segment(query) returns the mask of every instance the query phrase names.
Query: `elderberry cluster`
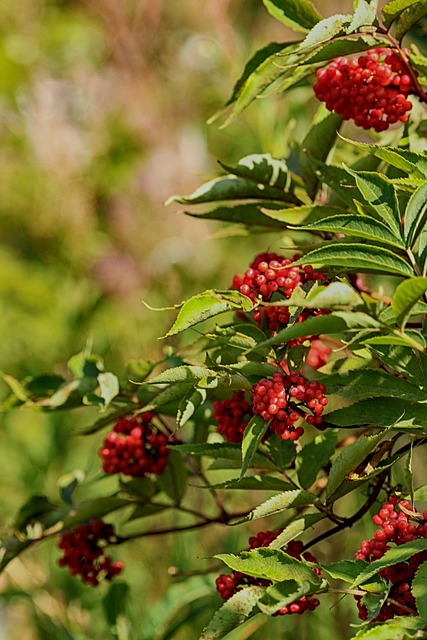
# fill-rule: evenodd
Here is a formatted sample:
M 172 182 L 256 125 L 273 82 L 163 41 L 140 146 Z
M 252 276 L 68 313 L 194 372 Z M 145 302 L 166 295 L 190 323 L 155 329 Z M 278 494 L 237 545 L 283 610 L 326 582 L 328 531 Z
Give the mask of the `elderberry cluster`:
M 355 125 L 367 129 L 373 128 L 377 132 L 383 131 L 396 122 L 405 122 L 408 118 L 408 112 L 413 108 L 408 96 L 415 88 L 413 80 L 402 58 L 396 51 L 381 48 L 368 51 L 365 55 L 350 59 L 343 57 L 336 58 L 328 67 L 320 69 L 316 72 L 317 80 L 313 87 L 316 97 L 326 103 L 327 110 L 334 111 L 342 116 L 344 120 L 354 120 Z
M 218 400 L 213 402 L 213 416 L 217 423 L 217 431 L 229 442 L 238 443 L 242 441 L 244 431 L 252 415 L 252 411 L 251 404 L 245 400 L 244 392 L 241 390 L 235 393 L 229 400 Z
M 360 549 L 356 554 L 356 558 L 369 562 L 379 559 L 391 548 L 390 543 L 398 546 L 408 542 L 427 537 L 427 509 L 421 514 L 416 509 L 412 509 L 410 503 L 406 500 L 400 500 L 393 494 L 372 519 L 374 524 L 380 527 L 376 530 L 372 539 L 362 541 Z M 380 571 L 380 576 L 391 584 L 388 600 L 382 607 L 374 622 L 382 622 L 390 619 L 397 615 L 408 615 L 408 608 L 412 611 L 416 610 L 416 603 L 411 591 L 412 580 L 421 564 L 427 560 L 427 551 L 423 551 L 411 557 L 408 561 L 395 564 Z M 359 617 L 363 620 L 367 620 L 368 610 L 361 600 L 362 596 L 355 596 L 359 612 Z
M 272 584 L 270 580 L 256 578 L 240 572 L 235 571 L 230 574 L 222 574 L 217 577 L 216 582 L 216 588 L 219 594 L 222 599 L 228 599 L 243 587 L 248 585 L 269 586 Z M 317 598 L 311 598 L 303 596 L 291 604 L 279 610 L 275 615 L 301 614 L 308 610 L 313 610 L 320 604 Z M 255 549 L 261 547 L 268 547 L 271 543 L 282 531 L 275 532 L 268 531 L 266 532 L 260 532 L 255 536 L 249 538 L 249 550 Z M 317 561 L 313 555 L 308 552 L 302 554 L 303 544 L 299 541 L 291 541 L 284 550 L 288 555 L 300 560 L 303 558 L 310 562 L 316 563 Z M 312 568 L 316 574 L 320 574 L 321 570 L 317 568 Z
M 123 563 L 119 561 L 113 562 L 111 558 L 104 553 L 106 547 L 117 542 L 113 526 L 100 520 L 92 520 L 89 524 L 81 526 L 69 532 L 62 534 L 58 546 L 65 552 L 58 562 L 61 567 L 68 566 L 72 575 L 80 575 L 83 582 L 96 587 L 99 583 L 100 573 L 105 579 L 110 580 L 120 573 L 124 567 Z
M 325 392 L 325 386 L 317 381 L 308 382 L 299 372 L 293 371 L 288 374 L 274 373 L 271 380 L 264 378 L 254 385 L 253 392 L 253 411 L 267 421 L 271 420 L 270 428 L 285 440 L 297 440 L 305 432 L 301 426 L 295 428 L 295 424 L 301 417 L 309 424 L 321 428 L 323 424 L 322 414 L 328 402 Z
M 167 436 L 156 429 L 151 422 L 154 416 L 152 412 L 146 412 L 134 417 L 120 419 L 115 425 L 113 431 L 108 433 L 99 453 L 103 460 L 103 471 L 108 474 L 121 473 L 134 477 L 141 477 L 148 473 L 160 475 L 164 472 L 168 459 Z

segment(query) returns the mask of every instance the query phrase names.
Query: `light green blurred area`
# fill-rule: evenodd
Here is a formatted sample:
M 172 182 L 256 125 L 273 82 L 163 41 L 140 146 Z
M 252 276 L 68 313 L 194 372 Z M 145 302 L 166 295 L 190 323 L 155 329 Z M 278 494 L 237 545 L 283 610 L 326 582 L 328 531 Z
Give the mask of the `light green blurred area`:
M 216 157 L 231 164 L 247 153 L 266 152 L 279 156 L 290 152 L 290 135 L 302 139 L 316 106 L 309 89 L 297 89 L 285 99 L 260 100 L 225 130 L 205 122 L 225 102 L 249 55 L 266 43 L 295 37 L 267 14 L 260 0 L 95 0 L 14 0 L 0 4 L 0 369 L 18 378 L 46 371 L 64 372 L 65 361 L 92 337 L 95 351 L 105 358 L 107 368 L 123 376 L 126 360 L 137 357 L 158 359 L 164 344 L 157 338 L 165 334 L 174 318 L 174 311 L 150 312 L 141 302 L 141 298 L 154 307 L 170 306 L 209 287 L 228 288 L 234 274 L 244 269 L 256 252 L 280 246 L 278 238 L 216 235 L 219 227 L 181 215 L 177 206 L 164 207 L 163 203 L 172 193 L 188 193 L 217 170 Z M 128 564 L 124 578 L 133 586 L 122 628 L 110 630 L 101 602 L 109 587 L 90 589 L 55 565 L 59 553 L 51 541 L 15 560 L 1 578 L 0 639 L 45 640 L 114 638 L 136 640 L 154 638 L 148 616 L 167 588 L 174 587 L 170 601 L 179 600 L 179 579 L 168 575 L 170 565 L 185 571 L 211 566 L 204 558 L 217 552 L 237 551 L 246 545 L 248 530 L 217 528 L 201 534 L 191 533 L 161 540 L 148 538 L 115 551 Z M 93 418 L 92 410 L 52 416 L 27 410 L 1 415 L 2 445 L 0 452 L 0 529 L 7 533 L 14 514 L 31 492 L 56 497 L 58 478 L 76 468 L 85 470 L 95 494 L 104 490 L 99 474 L 100 434 L 84 439 L 74 433 Z M 346 638 L 348 622 L 355 619 L 354 606 L 346 600 L 330 611 L 328 605 L 302 619 L 273 619 L 268 626 L 235 632 L 231 639 L 258 638 Z M 202 599 L 192 598 L 185 610 L 188 620 L 169 637 L 194 640 L 220 603 L 214 591 L 214 574 L 193 584 Z M 352 10 L 352 0 L 317 2 L 324 15 Z M 349 534 L 339 557 L 351 556 L 359 540 Z M 333 541 L 323 546 L 322 553 L 334 550 Z M 0 381 L 0 395 L 6 395 L 7 387 Z

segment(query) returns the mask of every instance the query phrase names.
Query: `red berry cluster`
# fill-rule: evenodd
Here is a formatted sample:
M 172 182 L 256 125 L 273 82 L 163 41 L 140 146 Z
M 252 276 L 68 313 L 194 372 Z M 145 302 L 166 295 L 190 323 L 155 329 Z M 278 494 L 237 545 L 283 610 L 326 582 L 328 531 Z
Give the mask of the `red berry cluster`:
M 233 280 L 232 288 L 237 289 L 244 295 L 248 296 L 253 302 L 264 301 L 269 301 L 274 292 L 278 292 L 289 299 L 296 287 L 302 285 L 311 280 L 324 280 L 326 277 L 323 273 L 316 271 L 309 265 L 301 268 L 300 266 L 289 267 L 292 262 L 301 256 L 295 255 L 292 260 L 273 254 L 262 254 L 256 256 L 244 275 L 236 275 Z
M 110 474 L 121 473 L 135 477 L 141 477 L 148 473 L 160 475 L 164 472 L 168 460 L 167 437 L 151 424 L 154 414 L 150 412 L 146 412 L 134 417 L 120 419 L 115 425 L 113 431 L 109 432 L 99 453 L 103 460 L 103 471 Z
M 306 357 L 306 363 L 314 369 L 318 369 L 324 365 L 325 365 L 331 352 L 331 348 L 326 345 L 322 340 L 314 339 L 311 343 L 309 351 Z
M 100 574 L 104 574 L 105 579 L 110 580 L 123 570 L 124 566 L 122 562 L 113 562 L 111 558 L 104 553 L 106 547 L 117 542 L 112 525 L 99 520 L 93 520 L 89 524 L 81 526 L 70 532 L 62 534 L 58 545 L 60 549 L 64 550 L 64 556 L 58 560 L 60 567 L 68 566 L 72 575 L 80 575 L 84 583 L 97 586 L 99 582 Z
M 427 509 L 421 514 L 411 508 L 410 502 L 403 500 L 399 501 L 398 496 L 392 495 L 372 519 L 375 524 L 380 527 L 376 530 L 372 539 L 362 541 L 361 548 L 356 554 L 356 558 L 369 562 L 381 558 L 390 547 L 391 542 L 397 546 L 421 538 L 427 538 Z M 388 597 L 394 602 L 385 602 L 374 622 L 382 622 L 390 619 L 397 615 L 408 615 L 408 609 L 416 610 L 415 600 L 411 592 L 411 586 L 413 578 L 420 565 L 427 560 L 427 550 L 414 555 L 406 562 L 402 562 L 391 566 L 380 571 L 380 576 L 392 584 Z M 359 616 L 363 621 L 368 617 L 368 611 L 366 607 L 361 601 L 362 596 L 355 596 L 359 612 Z
M 407 100 L 409 93 L 414 92 L 414 83 L 403 60 L 397 52 L 387 49 L 374 49 L 357 58 L 349 59 L 342 57 L 337 58 L 327 67 L 316 71 L 317 81 L 313 86 L 316 97 L 325 103 L 328 110 L 337 112 L 346 120 L 353 119 L 355 124 L 366 129 L 372 128 L 379 132 L 383 131 L 396 122 L 405 122 L 408 118 L 408 113 L 412 108 L 411 102 Z
M 223 599 L 227 599 L 243 587 L 248 585 L 271 586 L 271 581 L 254 577 L 235 571 L 231 575 L 225 574 L 221 574 L 216 580 L 216 587 L 219 594 Z M 305 595 L 291 604 L 279 610 L 275 615 L 300 614 L 307 610 L 314 610 L 319 604 L 319 599 L 310 599 Z M 249 550 L 255 549 L 261 547 L 268 547 L 271 543 L 282 531 L 275 532 L 268 531 L 266 532 L 260 532 L 255 536 L 249 537 Z M 299 541 L 291 541 L 284 551 L 289 555 L 299 560 L 303 558 L 308 561 L 314 563 L 318 561 L 308 552 L 302 554 L 303 544 Z M 320 574 L 321 570 L 317 568 L 312 568 L 316 574 Z
M 264 378 L 254 385 L 253 392 L 253 411 L 267 421 L 271 420 L 270 428 L 286 440 L 297 440 L 304 432 L 302 426 L 295 428 L 294 424 L 301 418 L 305 418 L 306 423 L 321 427 L 323 423 L 322 414 L 329 400 L 324 396 L 325 386 L 316 381 L 308 382 L 298 371 L 293 371 L 288 374 L 274 373 L 271 380 Z
M 237 391 L 229 400 L 213 401 L 213 415 L 218 425 L 216 430 L 224 436 L 228 442 L 241 443 L 244 431 L 252 415 L 252 411 L 250 403 L 245 400 L 244 391 Z

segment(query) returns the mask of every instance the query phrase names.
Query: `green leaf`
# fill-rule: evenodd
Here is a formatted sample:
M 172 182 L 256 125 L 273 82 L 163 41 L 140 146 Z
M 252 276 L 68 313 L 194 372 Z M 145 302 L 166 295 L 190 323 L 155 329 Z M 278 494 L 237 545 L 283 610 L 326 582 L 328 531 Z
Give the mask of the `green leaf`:
M 427 400 L 427 392 L 405 379 L 398 378 L 381 370 L 364 370 L 350 372 L 345 375 L 340 374 L 325 377 L 322 381 L 327 385 L 327 392 L 338 394 L 349 400 L 361 400 L 367 398 L 384 397 L 399 398 L 404 400 L 426 402 Z
M 20 509 L 15 519 L 14 528 L 20 530 L 24 530 L 30 524 L 41 520 L 44 516 L 53 512 L 58 508 L 55 504 L 51 503 L 46 496 L 32 496 Z
M 67 365 L 70 371 L 76 378 L 95 377 L 104 370 L 104 365 L 103 360 L 99 355 L 91 354 L 87 349 L 73 356 L 68 360 Z
M 304 257 L 294 262 L 293 265 L 310 264 L 315 268 L 330 267 L 355 272 L 366 272 L 383 273 L 389 275 L 402 275 L 404 276 L 413 275 L 413 270 L 408 262 L 388 249 L 378 246 L 355 243 L 350 243 L 332 242 L 327 244 L 306 253 Z
M 30 395 L 24 385 L 16 379 L 8 374 L 0 372 L 0 376 L 3 381 L 9 386 L 11 390 L 18 400 L 25 402 L 30 399 Z
M 359 0 L 355 13 L 351 22 L 347 29 L 347 33 L 349 34 L 359 30 L 361 26 L 373 25 L 376 20 L 376 8 L 375 4 L 371 4 L 368 0 Z
M 394 234 L 387 226 L 379 221 L 368 216 L 364 216 L 353 214 L 343 214 L 332 216 L 318 221 L 312 224 L 299 227 L 298 228 L 316 232 L 317 231 L 324 231 L 334 233 L 341 233 L 350 236 L 365 238 L 372 241 L 388 244 L 398 248 L 404 248 L 405 244 L 399 235 Z
M 392 309 L 397 322 L 401 326 L 402 331 L 411 314 L 412 309 L 416 303 L 427 290 L 427 277 L 414 277 L 400 283 L 396 289 L 392 299 Z
M 351 583 L 355 580 L 360 573 L 368 564 L 362 560 L 343 560 L 330 564 L 319 564 L 320 567 L 333 578 L 336 579 Z
M 230 443 L 201 443 L 199 444 L 194 444 L 174 445 L 174 449 L 180 452 L 192 455 L 212 457 L 216 459 L 221 458 L 237 461 L 240 465 L 241 459 L 241 445 Z M 276 469 L 275 464 L 263 453 L 259 451 L 253 457 L 251 465 L 262 468 L 272 469 Z
M 283 547 L 296 538 L 304 532 L 306 528 L 306 521 L 304 517 L 300 517 L 293 521 L 281 531 L 281 533 L 270 543 L 269 548 L 278 549 Z
M 268 605 L 261 601 L 258 604 L 259 609 L 264 613 L 271 616 L 281 609 L 302 597 L 308 595 L 313 592 L 313 589 L 318 589 L 307 581 L 299 582 L 299 583 L 292 579 L 277 583 L 276 583 L 267 588 L 267 593 L 264 599 L 265 601 L 268 597 Z
M 203 631 L 200 640 L 220 640 L 225 637 L 228 633 L 244 622 L 251 614 L 257 603 L 265 592 L 264 588 L 256 586 L 249 586 L 240 590 L 227 600 L 215 614 L 211 621 Z
M 364 584 L 383 569 L 406 561 L 414 555 L 427 549 L 427 539 L 418 539 L 418 540 L 407 542 L 399 546 L 389 549 L 381 558 L 370 563 L 362 570 L 352 584 L 351 588 L 354 589 Z
M 222 561 L 233 570 L 258 578 L 270 580 L 276 582 L 281 582 L 285 580 L 295 580 L 298 582 L 302 582 L 306 581 L 312 584 L 316 585 L 320 584 L 320 579 L 312 570 L 308 565 L 292 557 L 280 549 L 273 549 L 269 547 L 261 547 L 250 551 L 242 551 L 238 557 L 232 554 L 220 554 L 213 557 Z
M 362 36 L 349 38 L 345 36 L 332 39 L 330 42 L 323 43 L 315 53 L 308 57 L 306 61 L 302 61 L 302 65 L 308 63 L 312 64 L 329 61 L 337 57 L 350 55 L 377 47 L 386 45 L 390 42 L 386 38 L 382 37 L 378 34 L 374 36 L 371 34 L 363 34 Z
M 179 400 L 188 393 L 196 381 L 203 378 L 199 378 L 195 380 L 190 380 L 187 382 L 178 382 L 164 389 L 151 399 L 149 403 L 142 407 L 142 411 L 151 411 L 157 408 L 166 406 Z
M 357 187 L 364 198 L 371 206 L 381 218 L 386 225 L 398 236 L 402 233 L 401 226 L 401 217 L 395 187 L 386 177 L 379 173 L 364 171 L 356 172 L 351 169 L 347 169 L 355 178 Z
M 396 39 L 400 41 L 411 28 L 415 24 L 427 15 L 427 0 L 419 0 L 415 5 L 410 6 L 402 11 L 396 21 L 396 34 L 395 32 Z
M 365 304 L 362 298 L 349 284 L 342 282 L 333 282 L 326 286 L 320 285 L 311 289 L 306 297 L 301 297 L 299 289 L 294 293 L 289 300 L 281 302 L 280 305 L 289 306 L 300 306 L 305 308 L 324 309 L 328 309 L 344 307 L 357 307 Z
M 158 490 L 156 484 L 149 478 L 145 476 L 140 478 L 134 478 L 128 481 L 120 481 L 121 490 L 129 494 L 130 495 L 135 496 L 144 500 L 148 499 L 152 497 L 156 494 Z
M 129 378 L 132 382 L 140 383 L 144 381 L 150 374 L 153 370 L 156 365 L 157 364 L 150 361 L 141 359 L 133 359 L 128 362 L 126 366 L 127 373 Z
M 119 394 L 120 390 L 119 380 L 118 380 L 117 376 L 110 372 L 104 373 L 99 373 L 97 378 L 99 385 L 100 391 L 100 395 L 104 402 L 104 411 L 114 398 Z
M 151 384 L 180 383 L 195 383 L 207 377 L 217 377 L 218 373 L 202 366 L 194 365 L 181 365 L 183 366 L 173 367 L 166 370 L 148 381 Z
M 251 419 L 244 432 L 242 443 L 242 469 L 240 478 L 243 478 L 246 473 L 261 442 L 263 437 L 266 432 L 269 425 L 261 416 L 255 415 Z
M 295 487 L 292 484 L 275 477 L 267 475 L 255 475 L 253 476 L 247 476 L 243 478 L 238 477 L 219 483 L 219 484 L 202 487 L 207 489 L 211 488 L 232 490 L 269 491 L 284 491 L 291 490 Z
M 338 207 L 323 206 L 312 203 L 314 204 L 295 207 L 290 207 L 283 209 L 262 209 L 264 215 L 280 222 L 287 226 L 309 225 L 319 220 L 323 220 L 333 215 L 346 214 L 345 210 Z
M 383 160 L 392 166 L 420 178 L 427 178 L 427 159 L 425 154 L 414 152 L 398 147 L 381 147 L 376 145 L 372 145 L 351 140 L 344 137 L 340 136 L 345 142 L 356 146 L 370 153 Z
M 329 503 L 333 496 L 342 483 L 365 459 L 376 447 L 384 437 L 384 432 L 374 436 L 366 437 L 359 440 L 341 450 L 337 457 L 334 460 L 329 475 L 328 483 L 326 489 L 326 495 Z
M 109 625 L 112 626 L 116 624 L 119 616 L 122 615 L 125 610 L 129 593 L 129 587 L 127 583 L 123 582 L 116 582 L 111 585 L 106 595 L 103 597 L 102 602 L 104 614 Z
M 264 5 L 272 16 L 294 30 L 304 33 L 311 29 L 323 18 L 309 0 L 263 0 Z
M 412 594 L 415 598 L 418 612 L 421 618 L 427 623 L 427 562 L 424 562 L 417 571 L 413 580 L 411 590 Z
M 130 506 L 136 503 L 132 500 L 111 496 L 107 496 L 83 501 L 79 504 L 74 506 L 63 519 L 63 530 L 70 530 L 94 518 L 101 518 L 108 514 L 126 506 Z
M 326 160 L 337 136 L 337 132 L 342 124 L 342 118 L 340 115 L 327 111 L 323 104 L 318 110 L 312 125 L 302 144 L 300 158 L 301 169 L 302 171 L 301 175 L 305 185 L 309 197 L 314 200 L 319 187 L 320 182 L 311 162 L 306 159 L 307 154 L 316 159 L 322 161 Z
M 315 482 L 318 473 L 328 462 L 330 457 L 334 454 L 338 431 L 333 429 L 329 429 L 323 434 L 317 436 L 309 443 L 303 446 L 296 458 L 296 467 L 299 483 L 302 488 L 307 489 Z
M 417 631 L 418 629 L 422 630 L 423 626 L 421 622 L 416 618 L 399 616 L 397 617 L 375 626 L 371 623 L 368 627 L 364 626 L 356 635 L 357 640 L 404 640 L 417 637 Z
M 377 398 L 371 399 L 363 400 L 343 409 L 338 409 L 325 415 L 325 420 L 330 424 L 340 427 L 360 426 L 369 425 L 375 427 L 391 427 L 405 429 L 419 429 L 425 432 L 427 425 L 427 414 L 425 404 L 409 402 L 402 399 L 388 398 L 381 401 Z
M 218 207 L 209 211 L 201 213 L 191 212 L 184 212 L 185 214 L 195 218 L 206 220 L 214 220 L 239 224 L 243 224 L 249 227 L 253 226 L 260 227 L 264 227 L 271 230 L 283 228 L 283 224 L 275 220 L 274 216 L 268 216 L 265 211 L 261 211 L 258 205 L 252 204 L 244 204 L 236 206 Z
M 315 25 L 308 34 L 305 39 L 300 45 L 300 49 L 306 49 L 330 40 L 336 36 L 345 33 L 352 19 L 352 14 L 337 14 L 322 20 Z
M 251 520 L 255 520 L 261 518 L 268 517 L 275 514 L 280 513 L 288 509 L 316 504 L 320 501 L 313 493 L 299 489 L 290 491 L 286 491 L 269 499 L 254 509 L 247 517 L 235 524 Z
M 258 348 L 262 348 L 268 345 L 272 345 L 286 343 L 293 339 L 311 335 L 330 334 L 339 333 L 351 330 L 359 330 L 365 328 L 375 329 L 381 326 L 379 322 L 367 314 L 360 312 L 347 312 L 335 311 L 330 314 L 309 318 L 303 322 L 297 323 L 278 332 L 277 335 L 258 345 Z
M 382 7 L 381 14 L 385 27 L 389 27 L 396 18 L 407 8 L 418 3 L 418 0 L 392 0 Z
M 159 475 L 157 481 L 160 488 L 163 491 L 173 500 L 174 504 L 179 505 L 184 497 L 187 487 L 187 469 L 181 456 L 176 450 L 169 450 L 168 462 L 162 475 Z
M 181 308 L 174 324 L 166 335 L 168 337 L 175 335 L 210 318 L 231 310 L 242 309 L 248 312 L 252 307 L 252 303 L 248 297 L 243 295 L 236 291 L 221 292 L 213 290 L 209 290 L 201 294 L 195 296 L 186 301 Z
M 291 178 L 287 164 L 285 160 L 274 158 L 269 154 L 251 154 L 242 158 L 237 165 L 228 165 L 220 161 L 219 163 L 226 171 L 235 176 L 248 179 L 266 186 L 275 187 L 282 192 L 288 190 L 291 184 Z
M 405 212 L 404 221 L 404 230 L 405 238 L 409 247 L 412 247 L 418 238 L 419 235 L 425 225 L 427 216 L 427 181 L 414 192 L 409 201 Z
M 198 407 L 202 405 L 206 401 L 207 393 L 205 389 L 197 388 L 193 391 L 190 391 L 182 400 L 179 407 L 177 415 L 177 422 L 178 428 L 183 427 L 191 418 L 194 414 Z

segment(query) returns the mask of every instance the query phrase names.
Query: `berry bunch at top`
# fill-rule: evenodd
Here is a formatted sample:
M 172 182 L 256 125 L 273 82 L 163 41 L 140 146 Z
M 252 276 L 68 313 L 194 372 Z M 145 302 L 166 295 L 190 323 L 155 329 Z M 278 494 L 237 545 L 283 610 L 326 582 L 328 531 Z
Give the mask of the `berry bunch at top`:
M 298 371 L 293 371 L 288 374 L 274 373 L 271 380 L 264 378 L 254 385 L 253 392 L 253 411 L 267 421 L 271 420 L 270 428 L 285 440 L 296 440 L 304 434 L 304 429 L 300 426 L 296 428 L 295 423 L 301 418 L 320 429 L 323 425 L 322 413 L 329 400 L 324 395 L 326 389 L 324 385 L 316 381 L 309 382 Z
M 393 50 L 380 48 L 371 50 L 357 58 L 348 59 L 344 57 L 336 58 L 328 67 L 317 70 L 317 81 L 313 87 L 316 97 L 326 103 L 327 110 L 334 111 L 342 116 L 344 120 L 354 120 L 355 125 L 367 129 L 373 128 L 377 132 L 383 131 L 396 122 L 405 122 L 408 118 L 408 113 L 413 107 L 407 96 L 414 92 L 415 86 L 407 67 L 399 54 Z
M 271 581 L 264 579 L 256 578 L 240 572 L 235 571 L 230 574 L 222 574 L 217 577 L 216 582 L 216 587 L 219 594 L 222 599 L 228 599 L 242 588 L 248 585 L 271 586 Z M 275 615 L 301 614 L 308 610 L 314 610 L 319 604 L 319 600 L 315 598 L 311 600 L 308 596 L 303 596 L 291 604 L 279 610 Z M 249 538 L 249 550 L 255 549 L 261 547 L 268 547 L 271 543 L 282 531 L 275 532 L 268 531 L 266 532 L 260 532 L 255 536 Z M 303 558 L 310 562 L 316 563 L 317 561 L 313 555 L 308 552 L 302 554 L 303 544 L 299 541 L 291 541 L 284 550 L 288 555 L 300 560 Z M 313 571 L 317 574 L 321 573 L 321 569 L 313 568 Z
M 84 583 L 97 586 L 99 582 L 100 575 L 104 574 L 105 579 L 110 580 L 122 572 L 124 565 L 120 561 L 113 562 L 111 558 L 104 553 L 106 547 L 117 542 L 113 526 L 100 520 L 93 520 L 89 524 L 81 526 L 70 532 L 62 534 L 58 546 L 65 552 L 58 562 L 61 567 L 68 566 L 72 575 L 80 575 Z
M 113 431 L 109 432 L 99 453 L 103 460 L 103 471 L 110 474 L 121 473 L 134 477 L 141 477 L 148 473 L 160 475 L 164 472 L 168 459 L 167 436 L 156 429 L 151 422 L 154 416 L 152 412 L 146 412 L 134 417 L 120 419 L 115 425 Z
M 370 562 L 380 558 L 394 545 L 398 546 L 408 542 L 427 537 L 427 510 L 419 514 L 416 509 L 412 509 L 410 503 L 405 500 L 400 500 L 393 494 L 372 519 L 375 524 L 380 527 L 376 530 L 372 539 L 362 541 L 360 549 L 356 554 L 356 558 Z M 423 551 L 411 557 L 408 561 L 395 564 L 380 571 L 380 576 L 391 584 L 388 601 L 384 604 L 374 622 L 382 622 L 392 618 L 396 615 L 408 615 L 408 609 L 416 612 L 416 603 L 411 591 L 412 580 L 421 564 L 427 560 L 427 551 Z M 359 612 L 359 617 L 365 621 L 368 615 L 368 610 L 361 600 L 362 596 L 355 596 Z
M 251 404 L 245 400 L 244 391 L 240 390 L 235 393 L 229 400 L 218 400 L 213 402 L 213 416 L 217 424 L 217 429 L 218 433 L 222 434 L 228 442 L 241 443 L 244 432 L 253 414 Z

